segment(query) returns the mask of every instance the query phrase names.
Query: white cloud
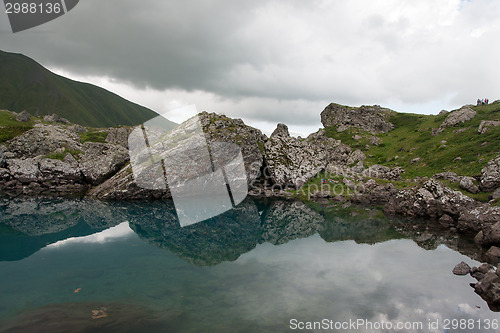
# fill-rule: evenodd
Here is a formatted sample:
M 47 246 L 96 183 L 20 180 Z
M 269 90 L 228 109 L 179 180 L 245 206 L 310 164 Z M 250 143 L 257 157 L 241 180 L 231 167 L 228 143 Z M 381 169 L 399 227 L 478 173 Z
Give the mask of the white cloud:
M 249 123 L 264 125 L 265 132 L 270 132 L 279 121 L 290 125 L 292 131 L 302 133 L 320 128 L 319 114 L 330 101 L 352 105 L 376 104 L 424 113 L 436 113 L 443 109 L 453 109 L 481 98 L 498 99 L 500 68 L 497 64 L 500 53 L 500 47 L 496 41 L 500 32 L 500 2 L 491 0 L 402 1 L 398 0 L 364 1 L 278 1 L 228 2 L 214 0 L 194 5 L 179 1 L 160 2 L 148 1 L 138 3 L 109 0 L 105 5 L 95 0 L 88 0 L 64 17 L 39 29 L 50 29 L 52 33 L 41 34 L 34 31 L 2 37 L 4 46 L 24 53 L 74 78 L 82 77 L 162 113 L 169 111 L 180 105 L 195 104 L 199 110 L 215 111 L 242 118 Z M 172 114 L 172 120 L 181 122 L 182 116 Z

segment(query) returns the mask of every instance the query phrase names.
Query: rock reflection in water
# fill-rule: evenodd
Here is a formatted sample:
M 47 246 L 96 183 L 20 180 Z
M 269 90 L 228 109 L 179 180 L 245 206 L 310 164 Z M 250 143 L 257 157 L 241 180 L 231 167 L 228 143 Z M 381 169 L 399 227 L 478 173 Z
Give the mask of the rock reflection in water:
M 98 201 L 55 199 L 0 200 L 0 211 L 0 260 L 19 260 L 32 254 L 48 244 L 70 237 L 86 236 L 129 220 L 130 227 L 145 241 L 155 246 L 169 250 L 185 260 L 200 266 L 211 266 L 226 261 L 233 261 L 261 243 L 283 244 L 296 239 L 305 238 L 317 233 L 327 242 L 350 240 L 371 244 L 399 238 L 411 238 L 420 246 L 426 249 L 434 249 L 441 244 L 479 261 L 483 254 L 470 238 L 464 237 L 434 221 L 410 220 L 383 216 L 379 210 L 360 207 L 352 207 L 308 205 L 301 201 L 285 200 L 256 200 L 248 198 L 236 207 L 211 219 L 186 227 L 180 227 L 173 201 L 165 201 L 107 203 Z

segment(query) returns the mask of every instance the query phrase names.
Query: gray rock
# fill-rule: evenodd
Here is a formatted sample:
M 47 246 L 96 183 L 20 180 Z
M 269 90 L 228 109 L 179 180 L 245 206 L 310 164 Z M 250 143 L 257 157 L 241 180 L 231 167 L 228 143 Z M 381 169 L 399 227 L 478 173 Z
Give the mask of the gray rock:
M 81 170 L 87 182 L 93 185 L 98 185 L 114 174 L 124 166 L 128 162 L 129 158 L 128 150 L 121 146 L 101 143 L 87 142 L 83 144 L 82 151 L 83 149 L 83 155 L 78 162 Z
M 363 177 L 377 178 L 391 180 L 400 180 L 401 178 L 401 174 L 405 171 L 401 167 L 397 167 L 392 169 L 388 167 L 380 165 L 375 164 L 366 169 L 362 172 Z
M 138 186 L 134 178 L 130 165 L 127 165 L 118 172 L 112 177 L 96 187 L 90 190 L 88 194 L 90 197 L 94 197 L 101 200 L 115 201 L 126 200 L 140 200 L 163 199 L 171 198 L 171 194 L 168 188 L 164 189 L 150 190 Z
M 210 145 L 219 142 L 226 142 L 238 145 L 241 150 L 247 175 L 247 179 L 249 186 L 255 183 L 257 179 L 261 176 L 261 171 L 264 161 L 263 155 L 265 154 L 264 143 L 267 139 L 260 130 L 247 125 L 240 119 L 234 119 L 213 113 L 201 112 L 199 116 L 207 141 Z
M 493 246 L 487 251 L 486 256 L 487 260 L 488 258 L 488 262 L 493 264 L 498 265 L 500 262 L 500 248 L 495 246 Z
M 458 191 L 454 191 L 447 187 L 437 180 L 432 179 L 425 182 L 425 183 L 417 187 L 400 191 L 390 199 L 389 203 L 384 206 L 384 211 L 389 214 L 399 214 L 407 216 L 423 216 L 435 218 L 439 218 L 445 214 L 452 216 L 458 216 L 463 212 L 477 206 L 477 203 L 471 198 Z
M 492 121 L 487 121 L 483 120 L 480 124 L 478 129 L 478 133 L 480 134 L 484 134 L 485 133 L 492 127 L 500 126 L 500 121 L 496 120 Z
M 77 166 L 69 164 L 59 160 L 53 159 L 41 159 L 39 163 L 40 176 L 38 177 L 37 182 L 41 183 L 43 182 L 56 181 L 60 183 L 64 181 L 75 182 L 82 182 L 82 174 L 80 170 Z
M 456 265 L 453 269 L 453 274 L 458 275 L 466 275 L 470 273 L 470 266 L 466 263 L 462 261 L 462 262 Z
M 413 159 L 409 162 L 412 164 L 413 164 L 417 163 L 421 161 L 421 159 L 422 158 L 418 157 Z
M 450 215 L 446 214 L 444 214 L 439 220 L 439 222 L 441 225 L 449 227 L 450 226 L 455 225 L 455 221 L 454 220 Z
M 16 116 L 16 121 L 23 122 L 28 122 L 32 119 L 31 118 L 30 114 L 27 111 L 23 111 Z
M 479 244 L 484 247 L 488 247 L 494 245 L 500 246 L 500 222 L 498 222 L 492 225 L 485 225 L 475 238 L 475 242 Z
M 435 179 L 444 179 L 449 181 L 453 183 L 459 182 L 460 180 L 456 173 L 452 172 L 443 172 L 441 173 L 436 174 L 432 177 Z
M 393 129 L 394 125 L 386 120 L 393 111 L 388 109 L 374 106 L 362 106 L 358 108 L 354 107 L 343 106 L 338 104 L 332 103 L 324 109 L 324 110 L 321 114 L 321 121 L 324 127 L 335 126 L 339 132 L 344 131 L 349 128 L 358 128 L 373 134 L 385 133 Z
M 307 180 L 313 177 L 326 167 L 326 152 L 316 145 L 310 144 L 307 140 L 301 141 L 289 135 L 287 126 L 279 123 L 276 129 L 265 144 L 265 155 L 270 175 L 275 183 L 284 186 L 291 185 L 297 188 L 301 187 Z
M 471 193 L 479 193 L 479 188 L 474 182 L 475 179 L 471 177 L 465 176 L 461 177 L 460 178 L 460 187 L 465 190 Z
M 496 189 L 489 197 L 490 200 L 492 200 L 500 198 L 500 187 Z
M 500 221 L 500 207 L 496 206 L 491 206 L 488 204 L 482 204 L 476 201 L 476 206 L 462 209 L 459 216 L 458 221 L 458 226 L 461 231 L 476 232 L 483 230 L 489 226 L 491 226 Z
M 486 192 L 490 192 L 500 187 L 500 155 L 497 155 L 496 157 L 489 161 L 485 167 L 481 171 L 481 178 L 480 185 L 482 190 Z
M 43 120 L 46 122 L 51 122 L 65 124 L 70 124 L 69 120 L 63 118 L 56 114 L 54 114 L 50 115 L 44 116 Z
M 36 124 L 34 128 L 11 140 L 7 147 L 8 151 L 17 157 L 35 157 L 41 155 L 47 155 L 59 149 L 80 150 L 82 149 L 79 136 L 75 133 L 59 125 Z
M 443 115 L 448 113 L 448 111 L 446 110 L 442 110 L 437 114 L 439 115 Z
M 474 287 L 476 293 L 482 297 L 488 304 L 491 310 L 496 311 L 500 310 L 500 277 L 493 272 L 487 272 L 481 280 L 476 283 Z
M 476 116 L 476 111 L 473 110 L 470 105 L 466 105 L 461 108 L 457 110 L 451 111 L 450 113 L 443 122 L 437 131 L 433 132 L 433 135 L 436 135 L 442 132 L 445 128 L 452 127 L 458 124 L 467 122 L 472 119 Z
M 89 131 L 84 127 L 82 125 L 76 124 L 74 124 L 70 126 L 69 125 L 68 129 L 74 132 L 79 133 L 85 133 Z
M 382 139 L 379 138 L 375 136 L 371 136 L 369 139 L 370 144 L 375 145 L 373 146 L 377 146 L 381 144 L 382 143 L 383 143 Z
M 125 148 L 128 149 L 128 139 L 129 135 L 132 131 L 124 127 L 120 127 L 118 128 L 109 128 L 108 130 L 108 134 L 105 140 L 107 143 L 120 145 Z
M 8 161 L 8 166 L 11 176 L 17 180 L 22 183 L 27 183 L 36 182 L 40 175 L 40 171 L 38 165 L 38 160 L 31 158 L 25 159 L 12 159 Z

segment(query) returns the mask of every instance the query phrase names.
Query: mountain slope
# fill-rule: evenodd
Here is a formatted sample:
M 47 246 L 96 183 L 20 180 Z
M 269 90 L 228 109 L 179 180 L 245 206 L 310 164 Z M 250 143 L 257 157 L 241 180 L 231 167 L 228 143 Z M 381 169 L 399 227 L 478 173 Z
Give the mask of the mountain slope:
M 122 125 L 138 125 L 158 115 L 154 111 L 129 101 L 102 88 L 86 83 L 74 81 L 58 75 L 51 72 L 30 58 L 20 54 L 11 53 L 0 51 L 0 109 L 6 109 L 17 112 L 25 110 L 32 114 L 41 116 L 55 113 L 71 121 L 85 126 L 98 127 L 106 127 Z

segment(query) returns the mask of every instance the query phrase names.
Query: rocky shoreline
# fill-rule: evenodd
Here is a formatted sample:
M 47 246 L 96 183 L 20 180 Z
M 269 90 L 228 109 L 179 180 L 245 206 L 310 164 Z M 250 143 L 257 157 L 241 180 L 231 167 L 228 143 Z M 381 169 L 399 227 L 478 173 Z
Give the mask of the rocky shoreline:
M 286 125 L 280 123 L 269 138 L 259 130 L 246 125 L 239 119 L 204 112 L 199 115 L 207 143 L 227 142 L 237 144 L 241 149 L 248 182 L 249 194 L 253 196 L 294 198 L 308 181 L 322 172 L 333 177 L 322 180 L 321 186 L 308 187 L 305 194 L 308 200 L 323 202 L 346 202 L 382 207 L 385 214 L 429 218 L 453 231 L 469 235 L 490 254 L 488 263 L 496 265 L 500 262 L 500 206 L 476 200 L 444 184 L 455 184 L 468 193 L 489 192 L 491 200 L 500 197 L 500 154 L 490 160 L 477 177 L 460 176 L 452 172 L 443 172 L 430 177 L 406 179 L 407 187 L 396 187 L 405 171 L 399 167 L 392 168 L 375 164 L 365 167 L 366 154 L 328 136 L 324 128 L 304 138 L 291 136 Z M 0 145 L 0 192 L 2 197 L 13 198 L 43 196 L 68 197 L 88 197 L 109 201 L 166 199 L 171 197 L 169 189 L 145 189 L 136 184 L 130 163 L 127 138 L 133 129 L 128 127 L 93 129 L 85 128 L 54 115 L 41 120 L 36 118 L 33 128 Z M 369 138 L 370 145 L 378 145 L 381 141 L 374 135 L 391 131 L 395 126 L 388 121 L 391 110 L 378 107 L 347 108 L 332 103 L 320 114 L 324 126 L 336 126 L 339 132 L 353 126 L 373 134 Z M 446 128 L 472 119 L 476 114 L 469 106 L 450 113 L 433 135 Z M 30 121 L 30 115 L 13 113 L 20 123 Z M 500 290 L 492 303 L 500 302 Z

